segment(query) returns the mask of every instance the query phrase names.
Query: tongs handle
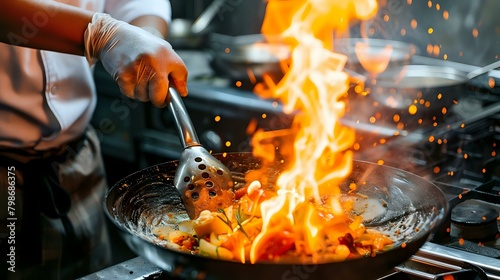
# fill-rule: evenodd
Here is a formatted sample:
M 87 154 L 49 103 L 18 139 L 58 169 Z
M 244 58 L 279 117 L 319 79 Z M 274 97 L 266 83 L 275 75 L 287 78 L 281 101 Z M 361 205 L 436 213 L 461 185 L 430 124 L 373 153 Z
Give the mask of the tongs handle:
M 178 130 L 180 137 L 181 143 L 184 148 L 195 146 L 201 146 L 197 135 L 191 120 L 188 114 L 180 95 L 178 94 L 176 90 L 170 87 L 169 89 L 169 93 L 167 96 L 168 107 L 171 114 Z

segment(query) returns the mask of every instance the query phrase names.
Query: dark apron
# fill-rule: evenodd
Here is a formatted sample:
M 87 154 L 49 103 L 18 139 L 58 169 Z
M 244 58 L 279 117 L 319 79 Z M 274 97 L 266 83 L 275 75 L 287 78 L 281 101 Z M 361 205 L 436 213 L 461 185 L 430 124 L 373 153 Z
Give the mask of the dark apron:
M 82 237 L 88 229 L 78 230 L 80 224 L 90 224 L 89 219 L 74 214 L 70 217 L 70 210 L 81 214 L 87 206 L 78 206 L 82 203 L 92 205 L 90 211 L 95 211 L 102 208 L 100 199 L 94 199 L 96 202 L 87 202 L 93 197 L 102 197 L 104 190 L 105 180 L 98 140 L 93 129 L 88 129 L 83 136 L 57 150 L 36 154 L 25 153 L 17 150 L 15 157 L 9 152 L 0 152 L 0 172 L 6 173 L 4 169 L 15 167 L 16 201 L 15 208 L 17 212 L 16 231 L 16 273 L 8 276 L 13 279 L 23 279 L 40 277 L 40 273 L 51 267 L 61 267 L 61 272 L 56 274 L 57 278 L 92 272 L 92 260 L 84 260 L 85 257 L 91 258 L 91 250 L 98 248 L 94 245 L 106 240 L 108 236 L 102 237 L 100 233 L 105 232 L 95 228 L 91 237 Z M 96 226 L 101 226 L 105 227 L 104 222 L 96 222 Z M 60 244 L 60 248 L 55 248 L 51 244 Z M 9 244 L 2 240 L 2 247 Z M 103 251 L 103 257 L 110 252 Z M 2 253 L 10 248 L 3 248 Z M 93 191 L 100 192 L 98 196 Z M 2 232 L 7 227 L 1 227 Z M 96 237 L 100 240 L 91 240 Z

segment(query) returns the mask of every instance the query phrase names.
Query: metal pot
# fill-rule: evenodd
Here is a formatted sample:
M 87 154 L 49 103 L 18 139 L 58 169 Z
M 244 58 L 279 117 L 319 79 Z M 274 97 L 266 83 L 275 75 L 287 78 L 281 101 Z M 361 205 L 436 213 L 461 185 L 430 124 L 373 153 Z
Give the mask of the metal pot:
M 439 123 L 445 120 L 451 111 L 452 107 L 458 100 L 464 91 L 468 80 L 467 73 L 448 67 L 424 65 L 407 65 L 399 68 L 394 68 L 382 73 L 372 80 L 369 80 L 365 86 L 370 92 L 370 97 L 378 103 L 380 109 L 387 119 L 393 119 L 396 114 L 399 116 L 400 121 L 406 124 L 405 128 L 410 128 L 418 126 L 431 124 L 435 122 Z
M 243 84 L 254 85 L 262 80 L 265 75 L 269 76 L 276 83 L 283 77 L 285 69 L 282 67 L 289 64 L 290 50 L 289 46 L 277 39 L 266 37 L 260 34 L 256 34 L 239 36 L 231 36 L 220 34 L 211 34 L 209 41 L 209 49 L 212 55 L 211 65 L 214 71 L 218 74 L 234 81 L 239 81 Z
M 105 198 L 105 212 L 112 222 L 120 231 L 121 235 L 132 250 L 172 275 L 187 279 L 281 279 L 306 274 L 309 279 L 328 279 L 332 277 L 339 279 L 369 279 L 379 277 L 414 254 L 419 248 L 437 229 L 448 211 L 447 200 L 438 188 L 424 179 L 413 174 L 386 166 L 358 161 L 354 162 L 353 172 L 341 187 L 343 191 L 349 191 L 349 184 L 358 182 L 358 192 L 365 195 L 368 199 L 360 201 L 360 207 L 370 207 L 368 220 L 377 221 L 373 227 L 390 235 L 395 242 L 394 247 L 373 257 L 360 258 L 339 262 L 315 264 L 293 263 L 268 263 L 246 264 L 203 257 L 184 253 L 158 245 L 158 240 L 151 232 L 152 228 L 171 220 L 167 214 L 175 213 L 173 217 L 180 220 L 187 217 L 179 196 L 173 184 L 173 180 L 178 161 L 172 161 L 148 168 L 130 175 L 119 182 L 110 189 Z M 260 162 L 247 153 L 234 153 L 226 156 L 216 155 L 231 171 L 236 179 L 236 187 L 240 184 L 244 184 L 244 173 L 250 170 L 260 168 Z M 276 167 L 271 169 L 269 174 L 278 175 L 281 166 L 277 163 Z M 387 204 L 377 211 L 373 204 Z
M 347 56 L 347 61 L 345 67 L 350 70 L 363 75 L 376 74 L 395 68 L 401 67 L 410 63 L 411 59 L 417 52 L 417 48 L 412 44 L 399 41 L 370 38 L 336 38 L 334 41 L 334 52 L 340 53 Z
M 370 117 L 377 116 L 377 124 L 381 124 L 387 127 L 394 127 L 400 129 L 411 130 L 425 126 L 440 124 L 453 116 L 453 106 L 459 101 L 469 80 L 465 72 L 449 67 L 422 65 L 408 65 L 391 69 L 371 78 L 367 78 L 364 82 L 365 91 L 369 93 L 366 97 L 354 93 L 350 94 L 348 114 L 355 118 L 368 120 Z
M 354 84 L 364 84 L 365 90 L 370 93 L 366 96 L 360 96 L 354 93 L 350 95 L 350 114 L 357 119 L 368 119 L 373 116 L 377 115 L 377 121 L 387 126 L 395 126 L 399 129 L 413 129 L 427 125 L 434 125 L 449 121 L 463 114 L 461 107 L 457 105 L 468 98 L 463 93 L 471 89 L 492 91 L 496 90 L 489 85 L 487 80 L 482 75 L 500 66 L 500 60 L 470 72 L 465 72 L 449 66 L 421 65 L 406 65 L 398 67 L 393 67 L 378 75 L 373 75 L 368 77 L 347 71 L 351 76 Z M 404 128 L 397 124 L 404 124 Z

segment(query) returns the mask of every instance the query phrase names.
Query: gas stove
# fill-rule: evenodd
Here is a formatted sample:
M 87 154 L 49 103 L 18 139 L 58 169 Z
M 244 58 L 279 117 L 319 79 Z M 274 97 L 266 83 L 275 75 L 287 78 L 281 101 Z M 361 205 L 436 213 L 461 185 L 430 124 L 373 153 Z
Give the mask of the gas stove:
M 358 115 L 346 115 L 342 122 L 356 130 L 358 147 L 354 159 L 376 162 L 406 170 L 428 179 L 442 190 L 449 202 L 451 211 L 442 226 L 414 256 L 396 267 L 382 279 L 500 279 L 500 158 L 498 154 L 500 146 L 500 95 L 498 91 L 484 92 L 475 88 L 468 88 L 445 120 L 437 126 L 424 126 L 406 130 L 378 123 L 372 123 Z M 279 102 L 260 99 L 250 91 L 233 86 L 226 80 L 212 77 L 208 67 L 195 67 L 194 77 L 189 84 L 189 96 L 184 100 L 203 145 L 213 152 L 241 152 L 250 151 L 248 131 L 258 129 L 279 129 L 289 127 L 292 118 L 282 113 Z M 138 146 L 142 167 L 178 158 L 181 149 L 176 131 L 166 111 L 150 108 L 145 111 L 145 125 L 139 133 L 140 142 Z M 82 278 L 87 279 L 175 279 L 142 258 L 138 257 Z M 469 72 L 477 67 L 421 57 L 416 57 L 414 63 L 437 65 L 443 64 Z M 189 69 L 191 60 L 200 54 L 184 57 Z M 500 77 L 498 71 L 492 71 L 486 75 Z
M 397 130 L 392 127 L 364 123 L 358 126 L 357 133 L 358 140 L 369 149 L 358 151 L 356 158 L 381 163 L 406 170 L 428 179 L 441 189 L 448 200 L 451 211 L 447 219 L 433 237 L 412 258 L 395 268 L 394 272 L 381 279 L 500 279 L 500 158 L 497 151 L 500 144 L 500 96 L 497 91 L 483 92 L 474 87 L 467 87 L 450 116 L 436 127 L 426 126 L 409 131 Z M 439 65 L 445 62 L 431 59 L 416 57 L 417 61 L 421 63 Z M 473 70 L 466 65 L 446 63 L 467 72 Z M 356 127 L 359 123 L 350 118 L 346 124 Z M 498 73 L 494 72 L 487 75 L 498 77 Z M 455 278 L 445 278 L 452 274 Z

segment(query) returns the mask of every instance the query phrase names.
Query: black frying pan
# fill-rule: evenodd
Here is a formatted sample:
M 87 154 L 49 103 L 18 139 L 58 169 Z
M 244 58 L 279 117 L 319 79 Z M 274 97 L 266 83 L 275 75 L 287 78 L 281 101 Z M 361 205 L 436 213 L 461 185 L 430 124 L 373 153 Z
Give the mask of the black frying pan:
M 365 162 L 355 161 L 352 174 L 341 187 L 347 191 L 351 182 L 358 182 L 358 192 L 366 195 L 370 199 L 359 201 L 358 207 L 366 208 L 365 218 L 373 223 L 375 228 L 392 236 L 395 241 L 395 247 L 375 256 L 338 262 L 315 264 L 285 264 L 267 263 L 245 264 L 208 258 L 184 253 L 158 245 L 159 242 L 151 232 L 152 228 L 158 225 L 177 222 L 188 218 L 173 183 L 177 160 L 148 168 L 130 175 L 112 187 L 105 198 L 105 210 L 107 215 L 120 230 L 121 235 L 130 248 L 136 253 L 173 275 L 188 279 L 373 279 L 379 277 L 415 253 L 437 228 L 447 213 L 448 205 L 443 193 L 434 185 L 419 176 L 397 169 Z M 260 167 L 259 161 L 246 153 L 234 153 L 224 157 L 215 155 L 232 171 L 237 184 L 243 183 L 243 175 L 246 171 Z M 178 213 L 172 218 L 167 217 L 167 213 Z M 270 171 L 270 176 L 275 178 L 276 172 Z M 387 207 L 378 207 L 386 202 Z M 367 183 L 361 187 L 361 182 Z

